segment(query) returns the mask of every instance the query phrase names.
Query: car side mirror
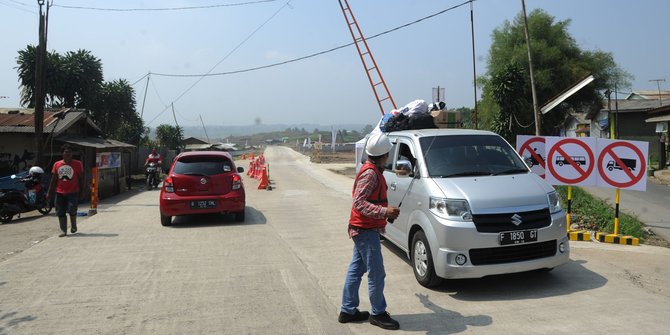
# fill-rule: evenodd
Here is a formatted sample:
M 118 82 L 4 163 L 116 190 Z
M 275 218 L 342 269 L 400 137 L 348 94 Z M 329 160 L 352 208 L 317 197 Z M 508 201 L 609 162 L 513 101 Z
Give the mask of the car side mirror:
M 409 160 L 398 160 L 396 163 L 395 169 L 396 176 L 401 177 L 409 177 L 412 173 L 413 169 L 412 164 Z
M 243 167 L 239 167 L 238 165 L 237 170 L 238 173 L 242 173 L 244 172 L 244 168 Z

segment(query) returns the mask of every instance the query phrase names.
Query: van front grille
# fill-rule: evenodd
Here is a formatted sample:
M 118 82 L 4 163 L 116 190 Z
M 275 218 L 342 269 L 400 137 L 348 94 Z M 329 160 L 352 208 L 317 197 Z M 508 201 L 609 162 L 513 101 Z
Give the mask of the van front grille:
M 535 229 L 546 227 L 551 224 L 551 216 L 547 207 L 546 209 L 525 212 L 486 214 L 481 214 L 473 215 L 473 221 L 478 232 L 489 233 L 496 233 L 505 231 L 509 231 Z M 519 225 L 515 225 L 512 218 L 516 215 L 521 222 Z
M 510 263 L 537 259 L 554 256 L 557 251 L 557 240 L 550 241 L 518 245 L 503 247 L 472 249 L 469 252 L 471 263 L 474 265 L 486 265 Z

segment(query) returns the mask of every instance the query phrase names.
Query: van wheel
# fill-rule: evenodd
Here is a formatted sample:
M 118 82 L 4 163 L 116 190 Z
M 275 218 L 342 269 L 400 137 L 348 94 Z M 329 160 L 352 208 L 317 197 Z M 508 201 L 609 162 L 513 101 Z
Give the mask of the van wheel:
M 425 287 L 433 287 L 438 285 L 442 282 L 442 278 L 438 277 L 435 273 L 432 256 L 428 242 L 423 231 L 417 231 L 412 240 L 412 250 L 411 254 L 412 256 L 411 260 L 415 277 L 420 284 Z
M 161 222 L 162 226 L 171 226 L 172 224 L 172 217 L 170 216 L 165 216 L 161 214 L 160 219 L 161 217 Z

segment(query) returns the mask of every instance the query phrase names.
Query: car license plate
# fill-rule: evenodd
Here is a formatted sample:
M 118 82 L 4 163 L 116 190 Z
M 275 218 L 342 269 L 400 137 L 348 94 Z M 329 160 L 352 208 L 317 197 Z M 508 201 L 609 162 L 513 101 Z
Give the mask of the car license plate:
M 202 209 L 215 208 L 217 204 L 216 205 L 216 200 L 203 200 L 199 201 L 190 201 L 190 204 L 191 208 L 198 209 Z
M 537 242 L 537 229 L 531 230 L 525 230 L 515 231 L 501 232 L 499 235 L 499 241 L 501 245 L 520 244 L 530 242 Z

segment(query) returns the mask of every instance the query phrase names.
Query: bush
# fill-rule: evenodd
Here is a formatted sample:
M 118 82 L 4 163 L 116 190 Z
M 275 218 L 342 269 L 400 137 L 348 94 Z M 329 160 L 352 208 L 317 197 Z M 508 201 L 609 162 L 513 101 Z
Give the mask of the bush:
M 615 210 L 605 201 L 595 197 L 578 187 L 572 187 L 571 216 L 571 225 L 577 224 L 581 229 L 590 230 L 606 233 L 614 233 L 614 222 Z M 649 237 L 648 234 L 644 228 L 644 224 L 635 217 L 619 211 L 619 220 L 618 235 L 628 235 L 639 238 L 641 242 Z M 564 210 L 568 210 L 568 186 L 555 186 L 561 197 Z

